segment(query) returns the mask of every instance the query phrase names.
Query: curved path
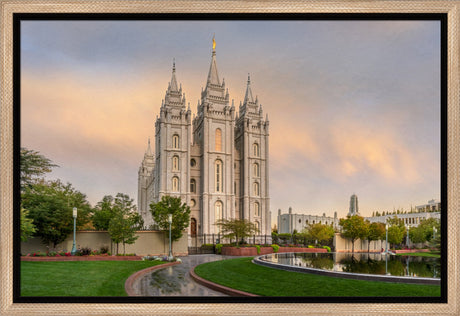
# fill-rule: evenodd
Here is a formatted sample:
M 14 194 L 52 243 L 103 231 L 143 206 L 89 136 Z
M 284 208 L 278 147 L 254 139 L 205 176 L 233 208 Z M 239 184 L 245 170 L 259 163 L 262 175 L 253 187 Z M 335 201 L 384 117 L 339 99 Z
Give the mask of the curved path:
M 227 295 L 210 289 L 194 281 L 191 277 L 189 271 L 199 264 L 214 261 L 228 259 L 228 257 L 210 254 L 208 255 L 194 255 L 186 257 L 181 257 L 182 263 L 164 268 L 159 270 L 148 272 L 144 275 L 139 277 L 133 282 L 132 287 L 135 295 L 144 296 L 229 296 Z

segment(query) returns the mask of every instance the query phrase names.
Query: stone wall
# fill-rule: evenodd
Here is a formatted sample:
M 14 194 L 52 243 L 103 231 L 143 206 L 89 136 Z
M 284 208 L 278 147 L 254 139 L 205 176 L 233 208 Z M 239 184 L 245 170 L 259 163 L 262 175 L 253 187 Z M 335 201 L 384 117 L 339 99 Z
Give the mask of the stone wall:
M 352 252 L 352 245 L 351 240 L 342 237 L 340 233 L 336 233 L 334 239 L 333 244 L 336 252 Z M 363 240 L 357 239 L 354 243 L 354 252 L 367 252 L 368 248 L 368 240 Z M 371 241 L 369 249 L 370 252 L 381 252 L 381 248 L 385 249 L 385 241 L 379 241 Z
M 125 245 L 126 253 L 134 253 L 138 255 L 167 255 L 169 252 L 169 242 L 167 237 L 164 232 L 158 231 L 140 231 L 135 234 L 139 236 L 135 243 L 131 245 Z M 80 231 L 76 233 L 76 244 L 77 248 L 89 247 L 94 250 L 98 250 L 102 247 L 108 247 L 113 255 L 116 251 L 116 244 L 112 244 L 108 233 L 104 231 Z M 25 254 L 38 251 L 45 252 L 52 249 L 52 244 L 48 245 L 49 248 L 41 242 L 40 238 L 32 238 L 25 242 L 21 242 L 21 253 Z M 174 255 L 188 255 L 187 235 L 184 233 L 182 237 L 179 241 L 173 243 L 172 248 Z M 58 245 L 55 250 L 71 251 L 73 243 L 73 234 L 70 234 L 65 241 Z M 120 242 L 118 252 L 123 254 L 123 246 Z

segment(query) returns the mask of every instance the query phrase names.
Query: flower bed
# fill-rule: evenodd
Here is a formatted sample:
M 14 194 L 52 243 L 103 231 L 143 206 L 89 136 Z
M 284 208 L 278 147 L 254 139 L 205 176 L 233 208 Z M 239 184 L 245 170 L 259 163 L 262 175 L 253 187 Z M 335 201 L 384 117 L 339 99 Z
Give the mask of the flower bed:
M 411 253 L 426 252 L 430 252 L 430 249 L 403 249 L 401 250 L 394 250 L 395 253 Z
M 222 249 L 222 255 L 233 256 L 257 256 L 257 247 L 240 247 L 240 248 L 224 246 Z M 291 247 L 280 247 L 278 253 L 297 252 L 327 252 L 327 250 L 322 248 L 313 248 Z M 260 247 L 260 255 L 269 254 L 273 253 L 273 247 Z
M 138 261 L 142 260 L 142 256 L 119 256 L 97 255 L 92 255 L 90 256 L 57 256 L 53 257 L 43 256 L 22 256 L 20 261 Z

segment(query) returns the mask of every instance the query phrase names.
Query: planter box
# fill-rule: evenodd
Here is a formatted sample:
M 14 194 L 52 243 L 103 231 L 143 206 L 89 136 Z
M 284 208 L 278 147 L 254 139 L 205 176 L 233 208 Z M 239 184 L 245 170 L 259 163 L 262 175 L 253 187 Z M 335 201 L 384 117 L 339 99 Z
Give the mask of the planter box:
M 321 248 L 309 248 L 291 247 L 280 247 L 278 253 L 298 252 L 313 253 L 326 253 L 327 251 L 327 249 Z
M 222 255 L 231 256 L 257 256 L 257 247 L 243 247 L 239 248 L 233 247 L 222 247 Z M 297 252 L 301 252 L 316 253 L 320 252 L 324 253 L 328 251 L 323 248 L 311 248 L 289 247 L 280 247 L 278 253 Z M 274 252 L 272 247 L 261 247 L 260 255 L 270 254 Z
M 428 249 L 405 249 L 401 250 L 394 250 L 395 253 L 408 253 L 425 252 L 430 252 L 430 250 Z

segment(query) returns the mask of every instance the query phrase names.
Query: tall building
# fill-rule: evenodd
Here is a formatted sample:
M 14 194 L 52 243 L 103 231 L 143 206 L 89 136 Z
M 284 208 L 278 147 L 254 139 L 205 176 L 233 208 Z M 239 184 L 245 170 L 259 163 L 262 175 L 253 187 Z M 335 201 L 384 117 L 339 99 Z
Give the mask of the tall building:
M 171 78 L 155 124 L 155 154 L 150 145 L 150 139 L 138 173 L 138 209 L 144 220 L 146 227 L 154 224 L 149 209 L 150 203 L 159 201 L 164 194 L 179 197 L 191 207 L 191 220 L 188 232 L 192 237 L 196 235 L 219 233 L 219 227 L 214 224 L 220 219 L 248 219 L 259 228 L 260 234 L 269 235 L 271 231 L 269 188 L 269 126 L 268 115 L 264 120 L 262 106 L 253 94 L 249 75 L 245 95 L 236 114 L 234 101 L 230 102 L 229 92 L 224 80 L 220 78 L 217 65 L 215 46 L 214 40 L 211 61 L 206 82 L 197 106 L 197 114 L 192 118 L 190 103 L 186 108 L 186 100 L 181 85 L 177 83 L 175 62 L 173 65 Z
M 349 211 L 347 215 L 350 216 L 359 215 L 358 199 L 357 195 L 353 194 L 350 198 L 350 204 Z

